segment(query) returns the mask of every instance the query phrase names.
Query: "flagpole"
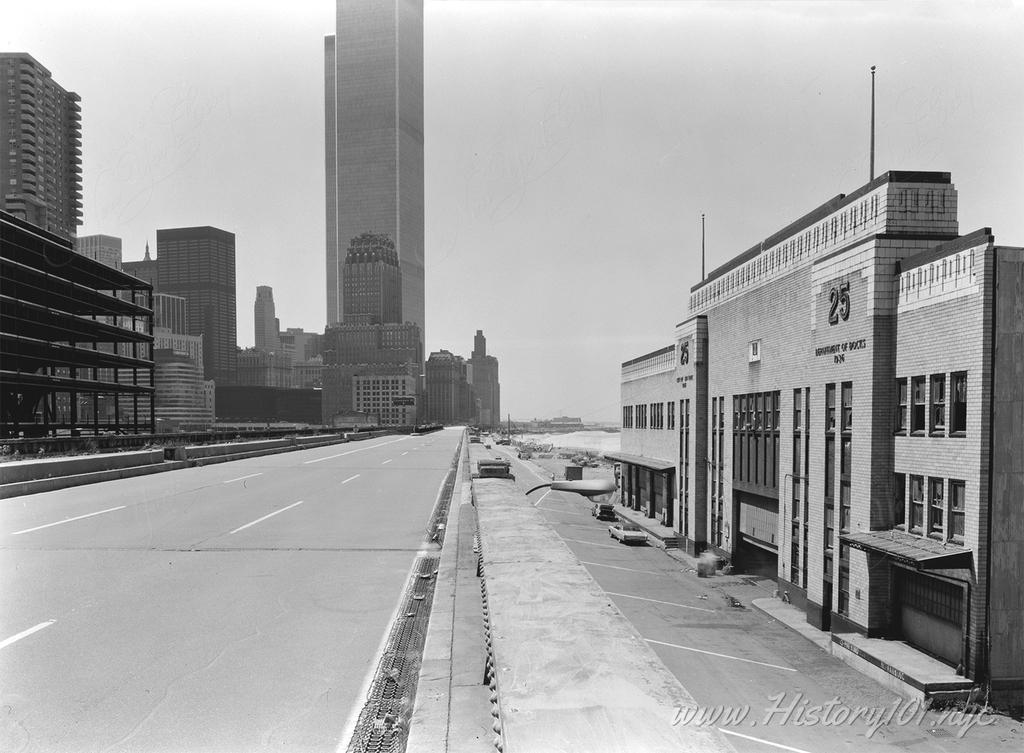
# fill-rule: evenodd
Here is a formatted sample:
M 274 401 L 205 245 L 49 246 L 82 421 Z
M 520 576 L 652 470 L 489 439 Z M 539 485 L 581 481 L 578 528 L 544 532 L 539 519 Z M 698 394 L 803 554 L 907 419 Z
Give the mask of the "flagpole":
M 871 74 L 871 111 L 870 134 L 870 151 L 869 182 L 874 179 L 875 145 L 875 76 L 876 66 L 872 65 L 870 70 Z
M 701 218 L 702 236 L 701 255 L 702 266 L 701 270 L 702 276 L 701 275 L 702 282 L 705 278 L 705 216 L 702 212 Z

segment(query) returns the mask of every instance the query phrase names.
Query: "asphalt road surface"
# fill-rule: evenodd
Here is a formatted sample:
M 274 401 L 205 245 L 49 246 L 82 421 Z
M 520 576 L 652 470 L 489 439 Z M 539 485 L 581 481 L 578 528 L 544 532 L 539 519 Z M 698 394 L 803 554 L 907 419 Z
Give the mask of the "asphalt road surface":
M 346 740 L 417 551 L 424 545 L 425 529 L 462 432 L 449 430 L 423 436 L 385 437 L 98 484 L 0 501 L 0 751 L 334 751 Z
M 588 502 L 577 494 L 539 490 L 529 498 L 606 593 L 699 704 L 700 709 L 680 711 L 679 724 L 709 724 L 720 729 L 738 753 L 805 753 L 877 751 L 966 752 L 1017 750 L 1021 740 L 1021 725 L 1005 717 L 963 718 L 924 710 L 856 671 L 750 605 L 750 599 L 772 596 L 770 581 L 720 587 L 713 578 L 700 579 L 685 564 L 653 546 L 626 546 L 608 537 L 608 522 L 593 519 Z M 503 448 L 494 448 L 512 459 L 517 482 L 524 490 L 551 479 L 533 463 L 523 463 Z M 870 715 L 879 713 L 882 722 L 873 732 Z M 742 606 L 734 607 L 730 598 L 737 598 Z

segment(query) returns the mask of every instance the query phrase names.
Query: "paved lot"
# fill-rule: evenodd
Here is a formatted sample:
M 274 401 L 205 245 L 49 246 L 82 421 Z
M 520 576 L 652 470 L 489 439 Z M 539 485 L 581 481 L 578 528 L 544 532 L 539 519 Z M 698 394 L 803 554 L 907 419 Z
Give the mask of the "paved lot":
M 454 430 L 418 437 L 386 437 L 0 501 L 0 695 L 0 751 L 148 751 L 335 750 L 344 737 L 409 572 L 461 433 Z
M 603 589 L 696 700 L 702 711 L 681 714 L 705 713 L 704 721 L 722 730 L 739 753 L 779 750 L 800 751 L 1003 751 L 1024 746 L 1024 725 L 1004 717 L 960 718 L 922 710 L 855 671 L 794 632 L 749 606 L 751 599 L 771 595 L 768 584 L 731 582 L 721 587 L 714 578 L 700 579 L 684 564 L 654 546 L 624 546 L 608 538 L 607 523 L 594 520 L 581 496 L 540 490 L 531 495 L 534 505 Z M 550 479 L 550 470 L 513 460 L 513 469 L 522 490 Z M 880 724 L 869 736 L 868 714 L 881 714 Z M 732 607 L 731 598 L 737 598 L 744 607 Z M 688 723 L 700 724 L 700 716 Z

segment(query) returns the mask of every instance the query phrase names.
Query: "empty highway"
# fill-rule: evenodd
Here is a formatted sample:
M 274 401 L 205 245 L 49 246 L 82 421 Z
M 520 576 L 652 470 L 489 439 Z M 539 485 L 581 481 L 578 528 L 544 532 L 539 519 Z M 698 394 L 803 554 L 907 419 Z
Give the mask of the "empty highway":
M 448 430 L 424 436 L 392 436 L 0 500 L 0 751 L 236 751 L 260 749 L 334 751 L 343 742 L 412 565 L 462 432 Z

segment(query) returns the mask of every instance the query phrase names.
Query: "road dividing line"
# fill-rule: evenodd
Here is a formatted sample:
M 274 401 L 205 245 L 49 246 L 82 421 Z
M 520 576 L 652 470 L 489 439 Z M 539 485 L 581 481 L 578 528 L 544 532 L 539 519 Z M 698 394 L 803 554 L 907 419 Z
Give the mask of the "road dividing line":
M 231 483 L 263 475 L 261 471 L 260 473 L 255 473 L 233 479 L 224 481 L 223 484 Z
M 759 665 L 791 672 L 796 672 L 796 669 L 748 659 L 684 646 L 676 644 L 663 642 L 647 638 L 644 638 L 647 642 L 665 646 L 719 657 Z
M 353 450 L 306 461 L 304 461 L 304 464 L 311 464 L 364 451 L 406 440 L 409 437 L 400 437 L 400 438 L 370 446 L 360 448 Z
M 53 624 L 57 621 L 55 620 L 48 620 L 23 631 L 0 642 L 0 650 L 28 636 Z
M 387 459 L 381 463 L 382 465 L 385 464 L 392 462 L 392 459 Z
M 229 535 L 234 534 L 276 515 L 303 503 L 303 501 L 301 500 L 268 514 L 229 532 Z
M 727 729 L 723 728 L 717 728 L 719 732 L 727 735 L 731 735 L 766 745 L 795 753 L 810 753 L 806 750 L 768 741 L 763 739 L 750 736 Z
M 125 508 L 125 505 L 111 508 L 62 520 L 56 522 L 14 532 L 10 535 L 18 535 L 39 530 L 66 523 L 91 517 Z
M 640 573 L 658 575 L 662 575 L 662 573 L 653 571 L 636 569 L 611 565 L 607 565 L 602 563 L 579 561 L 585 565 L 590 565 L 633 572 Z
M 548 489 L 537 501 L 533 503 L 534 507 L 538 506 L 552 491 L 551 489 Z
M 614 548 L 618 549 L 618 546 L 601 543 L 587 541 L 564 537 L 560 537 L 565 541 L 579 543 L 587 545 L 592 546 L 607 548 Z
M 345 484 L 361 476 L 359 475 L 361 474 L 355 474 L 340 483 Z
M 705 608 L 701 608 L 677 603 L 642 597 L 626 594 L 605 591 L 609 595 L 645 601 L 655 603 L 673 606 L 686 609 L 711 613 L 714 613 L 715 610 Z
M 404 452 L 403 453 L 402 451 L 401 456 L 404 456 L 408 454 L 408 451 Z

